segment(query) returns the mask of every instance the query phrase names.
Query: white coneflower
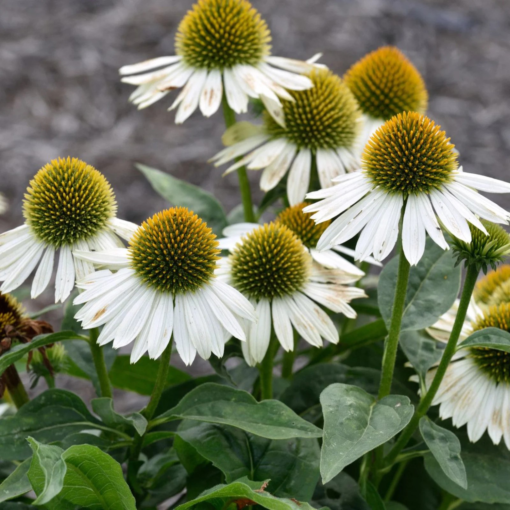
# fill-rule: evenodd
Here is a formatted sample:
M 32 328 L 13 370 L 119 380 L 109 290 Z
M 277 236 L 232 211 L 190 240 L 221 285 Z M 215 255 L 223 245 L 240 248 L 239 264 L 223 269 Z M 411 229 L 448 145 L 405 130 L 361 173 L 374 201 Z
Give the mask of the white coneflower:
M 368 54 L 350 68 L 345 76 L 345 82 L 357 100 L 364 117 L 361 149 L 373 133 L 385 122 L 394 116 L 405 111 L 424 113 L 427 108 L 428 96 L 425 84 L 419 72 L 397 47 L 386 46 Z
M 177 55 L 158 58 L 120 68 L 121 75 L 131 75 L 122 79 L 123 82 L 138 86 L 129 99 L 140 108 L 147 107 L 167 95 L 172 90 L 184 87 L 170 108 L 177 108 L 176 123 L 183 123 L 199 106 L 204 116 L 209 117 L 218 110 L 224 93 L 229 106 L 237 113 L 247 112 L 249 98 L 260 98 L 278 122 L 283 123 L 280 99 L 292 99 L 287 90 L 303 90 L 312 87 L 310 79 L 300 74 L 308 72 L 313 68 L 313 58 L 309 63 L 270 55 L 270 32 L 260 15 L 247 0 L 199 0 L 183 19 L 178 29 L 175 44 Z
M 2 193 L 0 193 L 0 215 L 5 213 L 8 209 L 8 202 L 4 194 Z
M 452 418 L 453 426 L 460 427 L 466 424 L 469 439 L 473 442 L 478 441 L 487 429 L 493 444 L 499 444 L 503 437 L 506 445 L 510 450 L 510 353 L 493 349 L 477 347 L 459 350 L 450 364 L 432 405 L 440 405 L 440 418 L 445 419 Z M 477 331 L 489 327 L 494 327 L 510 332 L 510 303 L 504 303 L 492 307 L 470 325 L 471 331 Z M 426 385 L 430 385 L 436 371 L 434 367 L 426 374 Z
M 356 247 L 357 257 L 362 260 L 372 254 L 376 260 L 382 260 L 390 254 L 398 238 L 400 221 L 403 211 L 402 234 L 403 250 L 408 261 L 413 265 L 417 264 L 424 253 L 426 233 L 443 249 L 449 249 L 442 232 L 442 227 L 464 242 L 470 242 L 472 238 L 469 223 L 487 233 L 478 216 L 493 222 L 507 224 L 510 217 L 509 213 L 477 192 L 510 193 L 510 184 L 492 178 L 464 172 L 457 162 L 457 154 L 452 151 L 453 146 L 435 123 L 423 115 L 416 113 L 403 113 L 394 117 L 377 130 L 366 146 L 362 158 L 362 171 L 335 178 L 336 185 L 331 188 L 309 193 L 307 198 L 323 200 L 305 208 L 305 212 L 315 212 L 313 218 L 320 223 L 339 215 L 324 232 L 317 246 L 320 251 L 345 242 L 360 233 Z
M 76 158 L 54 160 L 43 167 L 32 180 L 25 196 L 24 207 L 25 224 L 0 236 L 0 270 L 1 292 L 9 292 L 19 287 L 37 267 L 32 286 L 31 297 L 35 298 L 45 290 L 52 276 L 56 252 L 60 252 L 56 281 L 55 302 L 64 301 L 73 289 L 76 278 L 80 280 L 95 270 L 92 264 L 74 258 L 72 252 L 75 248 L 83 251 L 111 249 L 124 247 L 119 237 L 128 240 L 138 226 L 115 218 L 116 204 L 114 195 L 109 184 L 102 174 L 91 166 Z
M 362 124 L 361 114 L 353 96 L 343 81 L 327 69 L 315 69 L 308 75 L 315 86 L 311 89 L 291 93 L 293 101 L 283 101 L 283 109 L 285 120 L 285 128 L 278 124 L 265 111 L 263 126 L 253 127 L 247 134 L 245 125 L 234 125 L 226 135 L 225 139 L 235 138 L 238 129 L 240 141 L 218 153 L 212 160 L 217 167 L 244 155 L 238 162 L 228 168 L 225 173 L 229 173 L 244 165 L 251 170 L 263 170 L 260 182 L 261 189 L 267 192 L 272 189 L 284 178 L 288 171 L 287 192 L 291 206 L 302 202 L 309 187 L 312 168 L 316 165 L 321 186 L 325 188 L 331 186 L 334 178 L 347 172 L 359 168 L 359 140 Z
M 328 269 L 337 269 L 349 274 L 360 278 L 364 276 L 364 272 L 345 258 L 341 254 L 347 255 L 354 258 L 355 254 L 354 250 L 341 245 L 335 246 L 330 250 L 320 252 L 316 249 L 316 245 L 321 235 L 328 226 L 329 222 L 317 224 L 311 219 L 311 214 L 302 212 L 307 203 L 301 203 L 286 208 L 276 218 L 276 223 L 282 224 L 291 230 L 298 238 L 316 263 Z M 245 235 L 261 225 L 253 223 L 241 223 L 226 227 L 223 231 L 224 238 L 219 240 L 219 248 L 232 251 Z M 382 265 L 370 257 L 367 261 L 375 265 Z
M 258 321 L 247 327 L 247 342 L 242 344 L 244 354 L 248 364 L 253 365 L 262 361 L 268 349 L 272 328 L 284 350 L 289 351 L 294 349 L 293 327 L 311 345 L 321 347 L 324 339 L 336 344 L 339 339 L 337 330 L 332 321 L 320 305 L 351 318 L 355 317 L 356 313 L 348 304 L 352 299 L 365 297 L 364 290 L 344 285 L 360 278 L 337 270 L 325 269 L 314 263 L 298 238 L 286 226 L 276 223 L 261 226 L 245 235 L 233 250 L 229 258 L 224 260 L 220 273 L 222 277 L 249 298 L 257 312 Z
M 117 271 L 101 270 L 91 275 L 79 285 L 86 291 L 75 299 L 75 304 L 87 303 L 75 316 L 87 330 L 104 325 L 97 342 L 102 345 L 113 341 L 113 348 L 123 347 L 134 341 L 131 358 L 134 364 L 147 350 L 151 358 L 158 358 L 164 351 L 173 335 L 178 352 L 186 364 L 192 364 L 197 351 L 205 360 L 213 353 L 220 358 L 224 353 L 224 345 L 231 336 L 245 341 L 245 335 L 239 323 L 240 318 L 250 321 L 255 319 L 253 307 L 242 294 L 214 276 L 219 252 L 214 234 L 198 216 L 184 208 L 172 208 L 155 215 L 139 228 L 131 240 L 128 248 L 91 253 L 75 252 L 76 256 L 88 262 Z

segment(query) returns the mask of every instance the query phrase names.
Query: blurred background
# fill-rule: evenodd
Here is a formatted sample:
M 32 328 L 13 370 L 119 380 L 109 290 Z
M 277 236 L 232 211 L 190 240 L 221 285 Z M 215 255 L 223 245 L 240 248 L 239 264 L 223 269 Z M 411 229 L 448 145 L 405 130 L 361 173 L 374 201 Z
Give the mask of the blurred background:
M 183 126 L 174 125 L 174 113 L 165 111 L 173 100 L 168 97 L 141 112 L 127 102 L 132 87 L 119 83 L 118 67 L 163 55 L 174 55 L 174 37 L 179 22 L 191 6 L 193 0 L 0 0 L 0 189 L 9 199 L 10 210 L 0 218 L 0 233 L 22 223 L 21 201 L 27 184 L 39 168 L 53 158 L 70 155 L 84 160 L 104 173 L 116 192 L 120 217 L 137 223 L 167 206 L 133 165 L 138 161 L 207 188 L 224 203 L 227 213 L 240 202 L 235 173 L 226 178 L 206 161 L 220 149 L 224 123 L 220 113 L 207 120 L 197 112 Z M 506 0 L 344 0 L 252 0 L 272 30 L 274 55 L 305 59 L 320 51 L 324 54 L 322 61 L 340 76 L 364 54 L 386 44 L 397 45 L 416 65 L 426 81 L 430 97 L 429 115 L 445 129 L 460 152 L 464 170 L 510 180 L 510 2 Z M 503 206 L 510 209 L 510 197 L 503 195 L 490 197 Z M 253 190 L 258 190 L 259 173 L 252 173 Z

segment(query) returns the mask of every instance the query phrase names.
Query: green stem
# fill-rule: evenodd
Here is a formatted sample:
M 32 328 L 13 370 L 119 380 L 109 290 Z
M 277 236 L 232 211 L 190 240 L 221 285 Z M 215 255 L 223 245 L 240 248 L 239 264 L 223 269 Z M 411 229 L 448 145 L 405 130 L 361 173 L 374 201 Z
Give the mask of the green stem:
M 391 500 L 407 465 L 408 461 L 404 461 L 399 464 L 391 482 L 386 493 L 384 500 L 387 502 Z
M 279 345 L 274 335 L 271 335 L 271 339 L 265 356 L 263 360 L 259 365 L 261 396 L 261 400 L 272 399 L 273 397 L 273 377 L 274 357 L 278 349 Z
M 404 309 L 410 270 L 410 265 L 403 251 L 401 242 L 398 271 L 396 286 L 391 319 L 388 333 L 388 337 L 385 343 L 383 358 L 381 379 L 379 391 L 379 399 L 383 398 L 391 393 L 391 389 L 398 347 L 401 326 Z
M 246 168 L 243 166 L 237 170 L 244 213 L 244 218 L 246 222 L 255 223 L 256 221 L 251 194 L 250 183 L 247 174 Z M 236 123 L 235 113 L 229 105 L 224 95 L 222 102 L 224 118 L 227 129 Z
M 295 330 L 294 333 L 294 346 L 293 350 L 289 351 L 284 351 L 282 361 L 282 378 L 290 380 L 293 376 L 293 368 L 297 353 L 297 349 L 299 338 L 299 336 Z
M 99 382 L 100 388 L 100 397 L 113 398 L 112 390 L 104 356 L 103 349 L 97 342 L 99 335 L 99 328 L 94 328 L 90 330 L 89 343 L 94 365 L 95 367 Z
M 19 409 L 24 405 L 30 401 L 29 397 L 16 369 L 15 365 L 10 365 L 5 371 L 2 376 L 3 383 L 4 383 L 10 397 L 17 409 Z
M 444 377 L 453 356 L 455 354 L 457 345 L 466 316 L 470 301 L 478 276 L 478 269 L 474 266 L 469 266 L 467 272 L 461 297 L 456 317 L 448 342 L 441 359 L 432 382 L 427 392 L 422 398 L 412 419 L 406 427 L 385 459 L 385 464 L 390 465 L 394 462 L 401 450 L 405 447 L 417 428 L 420 420 L 427 412 L 431 405 Z

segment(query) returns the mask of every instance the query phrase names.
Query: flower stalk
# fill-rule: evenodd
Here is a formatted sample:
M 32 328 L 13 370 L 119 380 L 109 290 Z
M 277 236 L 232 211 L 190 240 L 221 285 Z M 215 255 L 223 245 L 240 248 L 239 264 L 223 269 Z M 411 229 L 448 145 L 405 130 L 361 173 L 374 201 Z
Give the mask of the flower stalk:
M 1 378 L 2 382 L 5 386 L 12 401 L 18 410 L 24 405 L 30 401 L 29 397 L 16 369 L 15 365 L 10 365 L 3 374 Z
M 113 397 L 111 385 L 105 361 L 103 349 L 100 345 L 97 344 L 97 340 L 99 336 L 99 328 L 94 328 L 90 330 L 89 343 L 92 356 L 99 382 L 100 390 L 100 396 L 109 398 Z

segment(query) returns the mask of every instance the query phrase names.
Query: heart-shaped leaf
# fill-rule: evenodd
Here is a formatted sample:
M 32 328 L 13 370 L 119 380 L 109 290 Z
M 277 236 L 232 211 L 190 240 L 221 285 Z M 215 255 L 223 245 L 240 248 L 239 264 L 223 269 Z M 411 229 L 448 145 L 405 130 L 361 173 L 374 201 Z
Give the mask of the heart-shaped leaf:
M 323 483 L 327 483 L 347 466 L 369 451 L 388 441 L 407 425 L 412 417 L 414 408 L 407 397 L 395 395 L 387 396 L 379 401 L 359 387 L 343 384 L 333 384 L 324 390 L 321 396 L 324 418 L 324 435 L 321 456 L 321 472 Z
M 141 437 L 145 432 L 147 427 L 147 419 L 139 413 L 135 413 L 126 416 L 116 413 L 113 408 L 113 400 L 110 398 L 96 398 L 91 401 L 92 407 L 94 411 L 108 427 L 114 428 L 133 427 Z

